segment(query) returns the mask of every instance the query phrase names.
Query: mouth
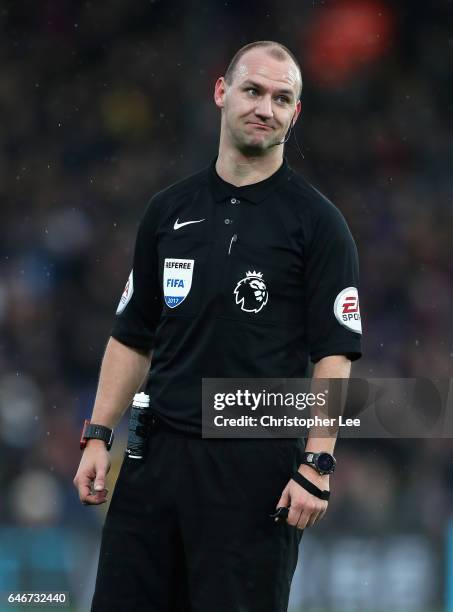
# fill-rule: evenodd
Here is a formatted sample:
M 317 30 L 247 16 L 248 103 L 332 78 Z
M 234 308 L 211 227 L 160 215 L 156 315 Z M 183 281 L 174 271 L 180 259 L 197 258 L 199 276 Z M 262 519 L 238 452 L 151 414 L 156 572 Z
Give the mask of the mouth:
M 268 125 L 259 123 L 257 122 L 248 122 L 247 124 L 252 126 L 257 129 L 262 130 L 272 130 L 273 128 Z

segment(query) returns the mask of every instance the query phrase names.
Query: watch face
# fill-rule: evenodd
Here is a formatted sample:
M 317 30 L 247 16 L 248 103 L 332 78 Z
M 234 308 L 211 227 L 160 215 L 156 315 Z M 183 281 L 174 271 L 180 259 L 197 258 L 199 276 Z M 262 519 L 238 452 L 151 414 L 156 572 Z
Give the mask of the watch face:
M 330 454 L 326 453 L 321 453 L 318 457 L 317 462 L 319 469 L 323 471 L 327 472 L 331 471 L 334 465 L 334 460 L 332 456 Z

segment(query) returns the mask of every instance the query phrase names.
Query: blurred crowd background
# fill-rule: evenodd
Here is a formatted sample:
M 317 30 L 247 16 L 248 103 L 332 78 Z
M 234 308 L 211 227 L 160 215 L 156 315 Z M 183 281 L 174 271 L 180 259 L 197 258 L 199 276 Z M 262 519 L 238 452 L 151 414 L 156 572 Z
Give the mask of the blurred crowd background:
M 72 482 L 80 457 L 78 442 L 82 420 L 90 416 L 100 363 L 117 304 L 130 269 L 136 228 L 147 201 L 156 191 L 207 165 L 216 154 L 220 120 L 212 99 L 214 84 L 239 46 L 257 39 L 273 39 L 288 45 L 300 60 L 304 79 L 303 112 L 295 130 L 303 159 L 291 138 L 286 150 L 290 164 L 336 203 L 346 217 L 358 246 L 361 265 L 361 303 L 364 327 L 364 356 L 353 369 L 354 376 L 448 378 L 453 374 L 452 139 L 452 2 L 361 0 L 218 1 L 111 0 L 107 1 L 43 0 L 37 3 L 5 1 L 0 4 L 0 486 L 0 589 L 50 589 L 72 591 L 74 609 L 88 610 L 96 567 L 99 536 L 106 509 L 80 506 Z M 294 610 L 433 610 L 442 610 L 449 573 L 446 535 L 453 501 L 453 446 L 450 440 L 368 440 L 340 442 L 332 502 L 322 527 L 305 535 L 300 569 L 295 579 L 292 600 Z M 126 425 L 121 425 L 113 453 L 111 489 L 123 455 Z M 322 574 L 329 578 L 322 597 L 315 587 Z

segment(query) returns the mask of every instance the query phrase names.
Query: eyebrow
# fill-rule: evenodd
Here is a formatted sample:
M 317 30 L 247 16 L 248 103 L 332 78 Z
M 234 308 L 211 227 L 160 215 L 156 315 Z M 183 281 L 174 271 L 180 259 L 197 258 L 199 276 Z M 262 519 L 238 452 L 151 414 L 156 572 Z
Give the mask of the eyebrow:
M 242 87 L 249 86 L 256 87 L 254 88 L 263 90 L 263 86 L 253 81 L 248 79 L 242 85 Z M 279 89 L 276 93 L 281 94 L 287 95 L 290 97 L 294 97 L 294 92 L 290 89 Z

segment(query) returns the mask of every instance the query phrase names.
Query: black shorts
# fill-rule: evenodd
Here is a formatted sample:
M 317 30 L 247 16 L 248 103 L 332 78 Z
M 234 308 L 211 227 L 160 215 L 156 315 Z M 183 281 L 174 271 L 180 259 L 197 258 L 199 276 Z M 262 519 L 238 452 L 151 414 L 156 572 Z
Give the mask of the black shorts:
M 303 445 L 302 440 L 207 440 L 158 429 L 150 437 L 146 460 L 124 459 L 104 525 L 96 585 L 92 606 L 93 612 L 276 612 L 286 612 L 291 582 L 297 561 L 298 548 L 302 532 L 288 525 L 275 523 L 270 517 L 290 477 L 302 461 Z

